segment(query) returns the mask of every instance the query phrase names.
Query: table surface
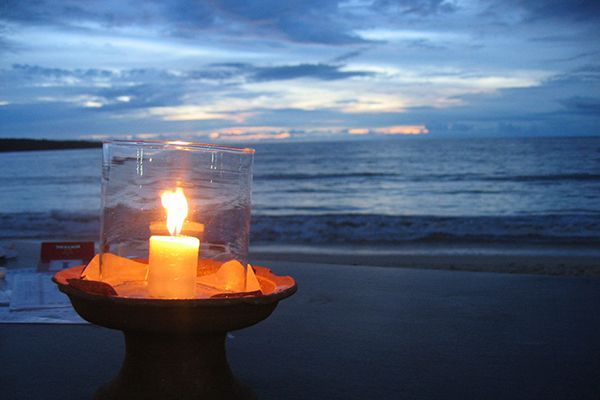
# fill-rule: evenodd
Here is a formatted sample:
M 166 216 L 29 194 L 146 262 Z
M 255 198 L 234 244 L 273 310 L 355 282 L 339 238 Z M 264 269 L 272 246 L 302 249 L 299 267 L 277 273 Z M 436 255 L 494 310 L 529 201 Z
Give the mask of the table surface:
M 236 375 L 255 390 L 259 399 L 599 399 L 600 392 L 600 279 L 348 266 L 276 262 L 269 265 L 276 273 L 294 275 L 299 285 L 299 293 L 281 303 L 270 318 L 255 326 L 232 334 L 227 343 L 229 361 Z M 123 354 L 123 340 L 120 332 L 89 325 L 0 325 L 1 398 L 14 399 L 91 399 L 96 388 L 108 381 L 117 373 Z

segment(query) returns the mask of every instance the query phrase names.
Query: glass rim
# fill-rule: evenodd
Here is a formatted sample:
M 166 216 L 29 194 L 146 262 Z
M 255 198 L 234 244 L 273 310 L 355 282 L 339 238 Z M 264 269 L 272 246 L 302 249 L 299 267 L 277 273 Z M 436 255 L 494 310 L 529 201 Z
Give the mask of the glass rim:
M 234 153 L 255 154 L 255 149 L 244 147 L 239 147 L 206 143 L 186 141 L 176 140 L 161 141 L 159 140 L 135 140 L 113 139 L 102 140 L 103 145 L 107 144 L 111 144 L 129 146 L 140 146 L 154 148 L 167 148 L 191 150 L 211 150 Z

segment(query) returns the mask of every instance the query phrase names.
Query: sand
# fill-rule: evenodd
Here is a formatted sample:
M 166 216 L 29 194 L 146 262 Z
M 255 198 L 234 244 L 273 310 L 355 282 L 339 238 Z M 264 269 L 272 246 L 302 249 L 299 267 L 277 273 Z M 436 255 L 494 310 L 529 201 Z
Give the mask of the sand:
M 350 251 L 346 254 L 339 254 L 269 251 L 252 251 L 251 259 L 259 261 L 292 261 L 306 263 L 315 263 L 339 265 L 353 265 L 424 269 L 454 270 L 485 272 L 513 273 L 577 276 L 591 276 L 600 277 L 600 258 L 589 255 L 548 255 L 496 254 L 492 255 L 478 254 L 434 255 L 412 254 L 354 254 Z
M 254 247 L 251 258 L 256 264 L 271 267 L 276 274 L 293 276 L 299 284 L 298 293 L 281 303 L 270 318 L 253 327 L 230 333 L 227 344 L 228 357 L 235 374 L 253 389 L 260 399 L 437 399 L 444 398 L 467 399 L 597 399 L 600 392 L 598 380 L 600 345 L 597 333 L 600 328 L 600 280 L 593 277 L 543 276 L 539 274 L 597 275 L 597 258 L 583 255 L 469 254 L 428 254 L 346 248 L 328 249 L 284 248 Z M 123 359 L 123 339 L 120 332 L 89 325 L 0 324 L 0 356 L 4 365 L 0 386 L 14 399 L 42 398 L 46 399 L 91 398 L 95 390 L 116 374 Z M 3 265 L 9 268 L 34 267 L 39 256 L 39 240 L 14 242 L 19 258 L 5 261 Z M 463 272 L 450 269 L 519 273 Z
M 298 281 L 298 293 L 281 303 L 268 319 L 252 327 L 231 333 L 227 342 L 227 352 L 233 372 L 263 400 L 278 399 L 300 400 L 305 399 L 415 399 L 426 400 L 449 399 L 598 399 L 600 362 L 600 314 L 596 311 L 600 300 L 600 280 L 596 278 L 487 273 L 307 263 L 270 261 L 268 265 L 279 275 L 290 274 Z M 62 325 L 0 324 L 0 356 L 4 364 L 0 385 L 11 399 L 39 399 L 91 398 L 95 389 L 116 374 L 123 359 L 123 339 L 120 332 L 89 325 Z

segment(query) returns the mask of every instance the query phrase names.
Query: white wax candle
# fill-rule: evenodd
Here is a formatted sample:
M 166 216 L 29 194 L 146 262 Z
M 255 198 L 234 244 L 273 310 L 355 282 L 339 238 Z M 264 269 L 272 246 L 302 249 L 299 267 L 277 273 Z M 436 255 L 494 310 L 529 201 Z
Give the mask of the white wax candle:
M 159 298 L 180 299 L 195 297 L 198 256 L 200 243 L 198 238 L 186 236 L 151 236 L 149 244 L 148 289 L 150 296 Z

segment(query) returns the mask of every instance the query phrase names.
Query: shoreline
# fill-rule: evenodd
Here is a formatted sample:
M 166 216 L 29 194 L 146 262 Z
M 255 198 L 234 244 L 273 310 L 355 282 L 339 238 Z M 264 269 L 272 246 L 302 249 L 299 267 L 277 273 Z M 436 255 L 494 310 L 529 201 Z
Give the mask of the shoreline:
M 577 276 L 600 277 L 600 266 L 597 257 L 585 255 L 560 256 L 540 255 L 477 255 L 473 254 L 451 255 L 434 255 L 410 254 L 394 255 L 390 254 L 378 255 L 353 254 L 337 255 L 318 253 L 260 252 L 255 251 L 250 254 L 250 261 L 265 262 L 263 261 L 313 263 L 335 265 L 345 265 L 396 268 L 482 272 L 563 276 Z
M 89 149 L 96 148 L 98 149 L 102 148 L 102 142 L 82 140 L 56 140 L 32 139 L 4 138 L 6 139 L 0 139 L 0 152 L 4 153 L 13 152 L 40 151 L 66 150 Z
M 271 244 L 273 245 L 251 245 L 249 257 L 250 261 L 282 261 L 293 262 L 397 268 L 448 270 L 479 272 L 565 276 L 577 276 L 600 277 L 600 250 L 582 246 L 562 247 L 540 246 L 497 245 L 462 247 L 452 246 L 398 246 L 392 247 L 382 246 L 378 247 L 368 246 L 300 246 Z
M 481 272 L 567 276 L 600 277 L 600 258 L 597 251 L 582 252 L 571 248 L 540 251 L 536 248 L 530 249 L 524 246 L 475 248 L 459 248 L 450 246 L 442 248 L 420 247 L 374 247 L 345 245 L 341 246 L 310 246 L 275 244 L 250 246 L 249 257 L 250 264 L 269 266 L 269 262 L 293 262 L 309 264 L 319 264 L 374 267 Z M 0 240 L 0 245 L 6 248 L 13 248 L 18 254 L 17 258 L 8 259 L 0 261 L 0 266 L 11 268 L 36 267 L 40 253 L 40 245 L 43 240 L 34 239 L 24 240 L 6 240 Z M 47 241 L 59 241 L 57 238 Z

